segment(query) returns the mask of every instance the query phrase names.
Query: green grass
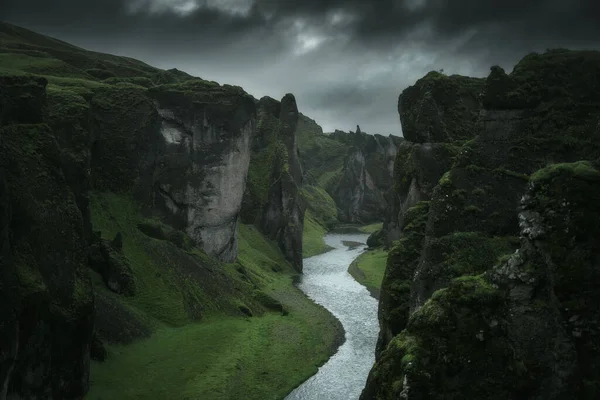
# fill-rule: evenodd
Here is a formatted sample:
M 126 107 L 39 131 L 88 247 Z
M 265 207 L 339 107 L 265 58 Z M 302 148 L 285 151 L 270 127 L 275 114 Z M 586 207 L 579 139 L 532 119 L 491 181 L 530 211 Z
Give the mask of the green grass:
M 210 400 L 227 399 L 281 399 L 291 390 L 317 371 L 318 366 L 326 361 L 329 350 L 320 331 L 330 329 L 322 317 L 294 311 L 286 317 L 272 314 L 256 318 L 216 318 L 178 328 L 167 328 L 157 331 L 151 338 L 126 346 L 109 346 L 109 359 L 103 363 L 93 362 L 91 370 L 91 390 L 86 400 L 137 399 L 200 399 Z
M 375 223 L 363 226 L 359 228 L 360 231 L 366 233 L 371 234 L 382 229 L 383 227 L 383 223 L 381 222 L 377 223 Z
M 303 257 L 306 258 L 327 252 L 332 248 L 324 242 L 323 238 L 327 232 L 325 228 L 319 224 L 308 209 L 305 214 L 303 232 Z
M 210 286 L 199 286 L 193 281 L 182 282 L 176 279 L 176 268 L 159 268 L 166 261 L 143 245 L 143 240 L 150 240 L 153 246 L 165 251 L 170 242 L 146 238 L 136 227 L 138 222 L 143 220 L 133 202 L 121 195 L 96 193 L 92 199 L 94 228 L 102 230 L 104 237 L 110 238 L 117 232 L 123 232 L 125 253 L 130 261 L 140 293 L 130 299 L 114 296 L 128 308 L 150 321 L 154 332 L 150 338 L 139 340 L 127 345 L 107 344 L 108 358 L 104 363 L 91 362 L 91 388 L 86 400 L 116 399 L 236 399 L 280 399 L 317 371 L 333 352 L 342 334 L 341 325 L 325 309 L 315 304 L 292 284 L 296 274 L 274 243 L 264 238 L 254 226 L 244 225 L 239 226 L 239 264 L 221 264 L 213 260 L 213 268 L 221 268 L 238 290 L 225 287 L 212 299 L 202 290 L 209 290 Z M 288 313 L 262 311 L 248 300 L 248 293 L 262 292 L 282 305 Z M 188 289 L 206 309 L 203 319 L 193 322 L 185 311 L 183 293 Z M 248 305 L 255 315 L 251 318 L 233 315 L 226 307 L 228 303 Z M 186 256 L 211 260 L 199 250 L 188 252 L 178 251 Z M 240 269 L 248 282 L 240 280 Z
M 339 223 L 337 216 L 337 205 L 331 196 L 322 187 L 306 185 L 301 190 L 301 194 L 307 205 L 307 209 L 311 211 L 311 214 L 318 223 L 329 230 Z
M 357 259 L 353 261 L 348 270 L 348 271 L 356 280 L 367 288 L 374 297 L 378 298 L 386 267 L 388 252 L 381 249 L 363 252 Z

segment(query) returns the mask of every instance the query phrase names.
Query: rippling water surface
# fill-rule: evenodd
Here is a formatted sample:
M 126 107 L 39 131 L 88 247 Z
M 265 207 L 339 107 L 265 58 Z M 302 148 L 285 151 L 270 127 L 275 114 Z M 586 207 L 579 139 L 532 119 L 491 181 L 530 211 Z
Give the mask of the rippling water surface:
M 286 400 L 354 400 L 358 399 L 366 381 L 370 369 L 374 361 L 374 354 L 379 328 L 377 318 L 377 302 L 369 293 L 366 288 L 355 281 L 347 271 L 349 264 L 364 251 L 364 244 L 351 251 L 342 241 L 355 241 L 365 243 L 368 235 L 360 234 L 330 234 L 325 237 L 325 242 L 335 249 L 327 253 L 305 259 L 302 280 L 298 287 L 317 303 L 328 309 L 334 316 L 340 320 L 345 330 L 345 341 L 334 356 L 319 369 L 318 373 L 305 382 L 286 397 Z

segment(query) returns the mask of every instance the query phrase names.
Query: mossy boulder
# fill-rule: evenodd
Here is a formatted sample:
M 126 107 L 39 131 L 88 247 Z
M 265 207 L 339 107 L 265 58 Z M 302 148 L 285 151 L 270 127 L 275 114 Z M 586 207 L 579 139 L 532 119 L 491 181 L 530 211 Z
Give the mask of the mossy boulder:
M 384 231 L 380 229 L 372 233 L 367 239 L 367 245 L 371 248 L 375 248 L 383 246 L 385 243 L 385 233 Z
M 386 241 L 387 245 L 400 238 L 401 228 L 404 224 L 404 216 L 407 211 L 421 201 L 429 201 L 433 195 L 433 191 L 440 179 L 450 168 L 459 151 L 459 146 L 443 143 L 430 143 L 418 144 L 406 141 L 399 146 L 397 155 L 394 162 L 393 185 L 389 190 L 389 207 L 385 214 L 384 227 L 387 236 Z

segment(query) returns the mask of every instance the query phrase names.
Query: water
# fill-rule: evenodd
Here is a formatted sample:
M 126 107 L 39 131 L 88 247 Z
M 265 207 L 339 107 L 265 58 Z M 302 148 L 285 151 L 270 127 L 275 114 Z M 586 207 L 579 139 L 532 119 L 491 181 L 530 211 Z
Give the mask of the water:
M 353 241 L 365 243 L 368 235 L 360 234 L 330 234 L 325 237 L 325 242 L 330 246 L 335 247 L 332 251 L 304 260 L 303 276 L 299 286 L 312 300 L 328 309 L 334 316 L 340 320 L 345 330 L 345 342 L 331 358 L 319 369 L 317 373 L 288 395 L 285 400 L 354 400 L 358 399 L 365 385 L 368 374 L 374 362 L 374 355 L 379 327 L 377 319 L 377 302 L 369 293 L 366 288 L 354 280 L 347 270 L 351 262 L 364 251 L 365 246 L 360 246 L 353 250 L 343 245 L 342 241 Z

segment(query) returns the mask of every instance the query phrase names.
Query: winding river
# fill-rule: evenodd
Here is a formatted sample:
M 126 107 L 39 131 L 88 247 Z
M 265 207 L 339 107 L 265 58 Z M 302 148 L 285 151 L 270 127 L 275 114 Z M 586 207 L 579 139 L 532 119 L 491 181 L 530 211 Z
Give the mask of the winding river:
M 285 400 L 357 400 L 365 384 L 370 369 L 374 362 L 374 354 L 379 328 L 377 318 L 377 302 L 369 293 L 366 288 L 354 280 L 347 270 L 351 262 L 364 251 L 365 244 L 352 249 L 343 244 L 344 240 L 365 243 L 368 235 L 362 234 L 327 234 L 323 240 L 334 250 L 304 260 L 303 275 L 298 287 L 313 300 L 326 308 L 341 321 L 345 331 L 345 341 L 335 354 L 319 369 L 317 373 L 288 395 Z

